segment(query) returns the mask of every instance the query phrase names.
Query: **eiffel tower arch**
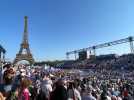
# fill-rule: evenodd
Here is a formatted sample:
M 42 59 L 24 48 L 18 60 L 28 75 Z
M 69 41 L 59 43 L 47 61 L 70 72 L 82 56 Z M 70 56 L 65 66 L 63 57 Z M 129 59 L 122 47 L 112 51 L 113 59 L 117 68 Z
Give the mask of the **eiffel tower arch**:
M 20 50 L 19 51 L 17 55 L 16 53 L 16 59 L 15 57 L 14 64 L 15 64 L 20 61 L 23 60 L 25 60 L 29 62 L 31 66 L 33 63 L 34 65 L 34 59 L 30 50 L 28 40 L 28 19 L 27 21 L 28 17 L 26 15 L 24 18 L 24 27 L 23 40 L 20 46 Z M 22 51 L 26 50 L 25 51 L 25 52 Z

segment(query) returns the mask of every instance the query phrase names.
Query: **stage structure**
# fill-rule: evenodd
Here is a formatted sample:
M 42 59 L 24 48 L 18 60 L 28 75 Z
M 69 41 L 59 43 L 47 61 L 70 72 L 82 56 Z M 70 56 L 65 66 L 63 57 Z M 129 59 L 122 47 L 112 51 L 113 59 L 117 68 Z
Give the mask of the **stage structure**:
M 78 55 L 79 55 L 78 61 L 79 60 L 83 60 L 87 59 L 87 51 L 82 51 L 81 52 L 80 51 Z
M 125 43 L 129 43 L 130 45 L 130 49 L 131 53 L 134 53 L 134 46 L 133 45 L 134 37 L 130 36 L 130 37 L 123 39 L 118 40 L 111 42 L 101 44 L 89 47 L 77 50 L 71 51 L 72 52 L 67 52 L 66 55 L 67 59 L 69 59 L 69 55 L 74 54 L 75 58 L 75 60 L 78 58 L 76 58 L 79 53 L 80 52 L 85 51 L 89 51 L 91 55 L 97 56 L 96 55 L 96 49 L 98 49 L 111 46 Z M 93 54 L 92 55 L 92 53 L 93 53 Z
M 4 62 L 5 60 L 5 55 L 6 51 L 0 44 L 0 62 Z
M 23 60 L 29 61 L 30 65 L 34 64 L 34 60 L 31 52 L 30 51 L 28 40 L 28 19 L 27 21 L 28 17 L 26 15 L 24 18 L 24 29 L 23 40 L 20 46 L 20 49 L 18 54 L 16 54 L 16 59 L 15 57 L 14 64 L 15 64 L 20 61 Z

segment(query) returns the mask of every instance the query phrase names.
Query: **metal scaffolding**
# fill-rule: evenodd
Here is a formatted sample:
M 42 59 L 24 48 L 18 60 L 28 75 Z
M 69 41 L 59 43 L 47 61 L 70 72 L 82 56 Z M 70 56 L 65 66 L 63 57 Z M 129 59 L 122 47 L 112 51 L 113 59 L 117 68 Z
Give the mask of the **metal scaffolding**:
M 5 55 L 6 51 L 0 44 L 0 67 L 2 64 L 2 62 L 5 62 Z
M 76 55 L 79 53 L 79 52 L 84 51 L 89 51 L 87 50 L 92 51 L 93 51 L 93 55 L 97 56 L 96 55 L 96 49 L 107 47 L 111 46 L 125 43 L 129 42 L 130 44 L 130 52 L 133 53 L 134 53 L 134 49 L 133 45 L 134 37 L 130 36 L 131 37 L 127 37 L 127 38 L 114 41 L 101 44 L 89 47 L 77 50 L 76 50 L 69 52 L 66 53 L 67 59 L 69 59 L 69 55 L 73 54 Z M 75 60 L 76 58 L 76 57 L 75 55 Z

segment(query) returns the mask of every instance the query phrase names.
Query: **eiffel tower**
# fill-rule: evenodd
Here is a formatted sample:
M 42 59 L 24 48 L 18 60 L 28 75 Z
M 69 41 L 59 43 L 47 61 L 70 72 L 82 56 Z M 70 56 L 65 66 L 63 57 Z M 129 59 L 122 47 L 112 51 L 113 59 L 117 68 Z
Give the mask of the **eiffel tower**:
M 26 16 L 24 17 L 24 21 L 25 25 L 24 23 L 24 29 L 23 40 L 20 46 L 20 50 L 19 51 L 17 55 L 16 53 L 16 59 L 15 57 L 14 64 L 15 64 L 20 61 L 23 60 L 29 61 L 29 62 L 31 66 L 34 62 L 33 56 L 32 55 L 30 51 L 28 40 L 28 26 L 27 24 L 28 20 L 27 22 L 28 17 Z M 25 53 L 22 52 L 25 50 Z

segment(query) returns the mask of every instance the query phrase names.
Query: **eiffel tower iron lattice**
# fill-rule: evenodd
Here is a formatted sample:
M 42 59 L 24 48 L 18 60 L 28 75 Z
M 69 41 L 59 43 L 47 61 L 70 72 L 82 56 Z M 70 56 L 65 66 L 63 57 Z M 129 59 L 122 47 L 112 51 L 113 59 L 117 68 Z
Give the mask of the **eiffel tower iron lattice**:
M 16 54 L 16 59 L 15 57 L 14 64 L 15 64 L 20 61 L 23 60 L 29 61 L 29 62 L 31 66 L 34 62 L 34 60 L 31 52 L 30 51 L 28 40 L 28 19 L 27 21 L 28 17 L 26 15 L 24 18 L 24 29 L 23 40 L 20 46 L 21 46 L 18 54 Z M 25 49 L 25 54 L 23 54 L 23 52 Z

